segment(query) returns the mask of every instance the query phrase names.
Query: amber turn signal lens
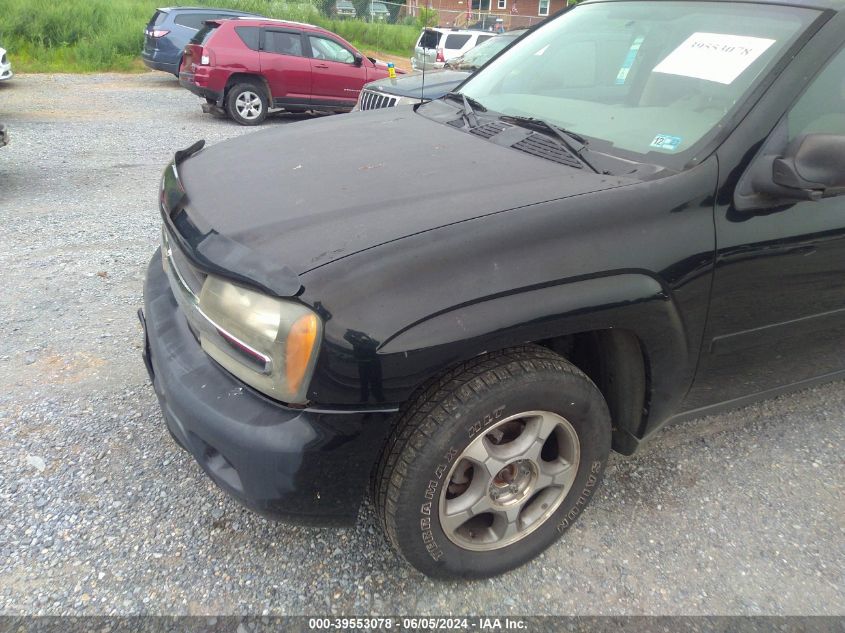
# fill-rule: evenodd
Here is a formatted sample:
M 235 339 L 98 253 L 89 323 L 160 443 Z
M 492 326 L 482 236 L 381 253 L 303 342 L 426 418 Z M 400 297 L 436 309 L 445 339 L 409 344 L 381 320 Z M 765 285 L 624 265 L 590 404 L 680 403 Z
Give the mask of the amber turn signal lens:
M 319 330 L 319 326 L 317 316 L 313 314 L 307 314 L 300 317 L 292 326 L 287 337 L 286 348 L 286 376 L 288 389 L 292 392 L 298 392 L 309 367 L 314 347 L 317 341 Z

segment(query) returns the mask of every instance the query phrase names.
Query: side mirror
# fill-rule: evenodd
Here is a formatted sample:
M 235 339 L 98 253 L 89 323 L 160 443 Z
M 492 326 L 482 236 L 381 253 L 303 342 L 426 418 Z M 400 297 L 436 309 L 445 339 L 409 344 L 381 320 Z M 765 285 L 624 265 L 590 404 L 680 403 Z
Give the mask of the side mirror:
M 361 66 L 363 63 L 363 56 L 359 55 L 360 54 L 355 54 L 354 57 L 354 64 L 357 66 Z
M 811 134 L 795 138 L 788 146 L 784 155 L 773 159 L 770 179 L 755 179 L 754 188 L 757 192 L 780 198 L 804 200 L 813 200 L 845 194 L 845 135 L 823 134 Z

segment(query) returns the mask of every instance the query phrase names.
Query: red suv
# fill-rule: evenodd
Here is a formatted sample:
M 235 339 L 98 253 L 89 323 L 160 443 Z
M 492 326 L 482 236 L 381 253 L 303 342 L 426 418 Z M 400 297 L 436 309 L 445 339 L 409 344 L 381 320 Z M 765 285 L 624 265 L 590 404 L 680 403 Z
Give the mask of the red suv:
M 269 19 L 247 19 L 209 20 L 185 48 L 179 74 L 180 84 L 192 92 L 206 99 L 205 111 L 224 112 L 241 125 L 257 125 L 265 119 L 269 108 L 281 108 L 290 112 L 313 110 L 344 112 L 353 109 L 363 84 L 388 76 L 387 64 L 366 57 L 339 36 L 317 26 Z

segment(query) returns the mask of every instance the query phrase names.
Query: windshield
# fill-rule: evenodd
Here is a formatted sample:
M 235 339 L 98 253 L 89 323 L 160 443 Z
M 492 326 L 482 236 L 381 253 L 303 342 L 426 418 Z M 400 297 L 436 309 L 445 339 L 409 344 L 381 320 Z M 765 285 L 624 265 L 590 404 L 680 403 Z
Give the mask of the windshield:
M 451 66 L 458 69 L 471 70 L 479 68 L 488 61 L 500 51 L 517 39 L 518 34 L 508 34 L 494 37 L 473 48 L 458 59 Z
M 666 155 L 681 155 L 718 126 L 819 13 L 813 10 L 792 7 L 730 2 L 642 1 L 594 3 L 578 6 L 534 31 L 468 80 L 460 91 L 486 108 L 497 113 L 542 119 L 588 138 L 591 148 L 636 158 L 648 153 L 652 162 L 665 163 Z

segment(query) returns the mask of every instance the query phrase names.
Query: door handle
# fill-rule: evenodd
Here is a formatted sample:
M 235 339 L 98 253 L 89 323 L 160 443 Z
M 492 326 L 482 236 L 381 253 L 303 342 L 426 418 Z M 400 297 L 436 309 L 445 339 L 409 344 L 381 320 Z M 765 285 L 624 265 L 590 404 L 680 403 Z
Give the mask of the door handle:
M 323 69 L 328 69 L 329 67 L 328 65 L 324 64 L 319 64 L 314 67 L 318 68 Z

